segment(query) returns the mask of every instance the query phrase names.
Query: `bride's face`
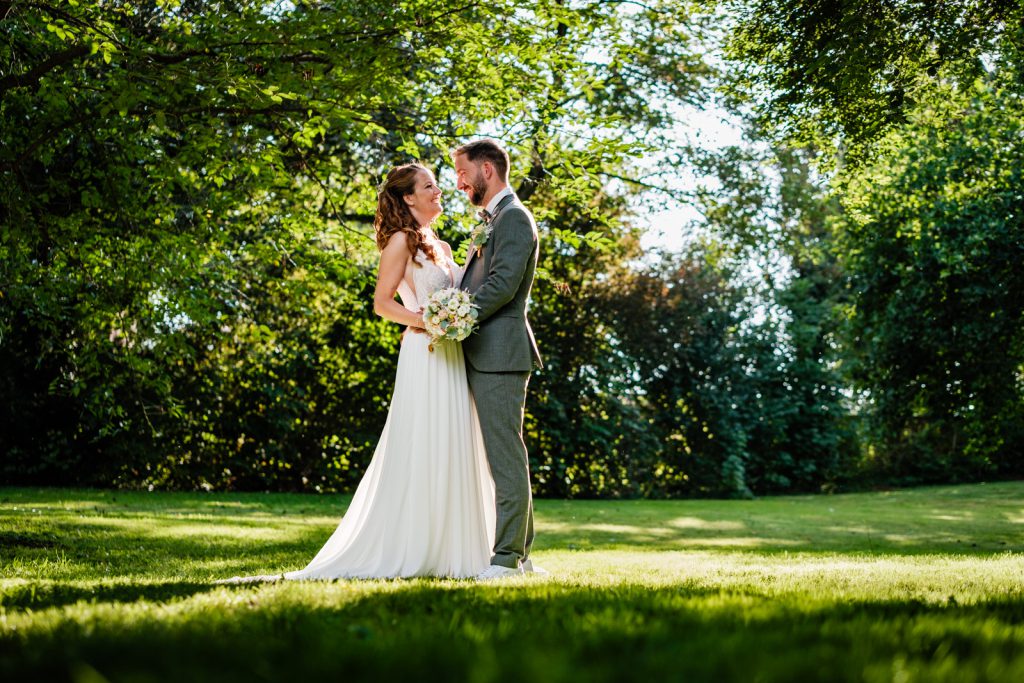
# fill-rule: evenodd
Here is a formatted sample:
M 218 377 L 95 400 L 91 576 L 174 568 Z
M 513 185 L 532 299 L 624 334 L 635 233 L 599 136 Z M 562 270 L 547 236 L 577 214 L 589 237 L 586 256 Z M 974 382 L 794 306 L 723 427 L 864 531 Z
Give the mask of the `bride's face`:
M 404 197 L 413 215 L 421 225 L 429 224 L 443 212 L 441 201 L 442 192 L 438 186 L 434 177 L 428 170 L 418 171 L 413 191 Z

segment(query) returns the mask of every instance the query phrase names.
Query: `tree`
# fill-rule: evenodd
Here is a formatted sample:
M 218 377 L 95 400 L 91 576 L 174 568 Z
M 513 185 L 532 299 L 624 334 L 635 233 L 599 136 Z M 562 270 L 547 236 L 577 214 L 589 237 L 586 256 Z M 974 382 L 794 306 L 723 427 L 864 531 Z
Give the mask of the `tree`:
M 954 0 L 943 2 L 902 2 L 898 1 L 838 2 L 834 0 L 730 0 L 720 4 L 731 21 L 726 54 L 736 61 L 730 93 L 741 101 L 753 103 L 761 122 L 779 136 L 832 153 L 841 152 L 846 163 L 854 163 L 889 127 L 901 124 L 916 101 L 922 82 L 950 76 L 967 83 L 984 73 L 984 60 L 991 57 L 1003 41 L 1012 40 L 1021 28 L 1022 8 L 1017 0 Z
M 1018 208 L 1014 185 L 1022 146 L 1014 122 L 1019 115 L 1022 9 L 1017 1 L 825 3 L 793 1 L 728 3 L 741 14 L 730 35 L 730 53 L 742 66 L 731 93 L 752 107 L 774 139 L 814 145 L 823 151 L 834 198 L 841 207 L 834 220 L 837 273 L 847 281 L 848 299 L 841 301 L 847 321 L 834 340 L 843 346 L 841 358 L 872 427 L 865 441 L 864 466 L 881 481 L 914 482 L 1015 475 L 1019 471 L 1021 392 L 1019 285 L 1009 265 L 1020 257 Z
M 852 406 L 846 397 L 851 382 L 842 369 L 843 352 L 839 338 L 841 305 L 845 298 L 843 273 L 835 255 L 833 230 L 839 207 L 813 171 L 814 150 L 764 143 L 758 126 L 750 126 L 749 137 L 757 143 L 744 148 L 729 148 L 697 157 L 709 181 L 700 193 L 707 239 L 700 261 L 719 272 L 725 283 L 717 287 L 719 306 L 708 305 L 707 315 L 720 308 L 722 340 L 711 355 L 689 372 L 704 380 L 692 389 L 691 406 L 701 404 L 715 417 L 704 422 L 722 449 L 721 476 L 731 494 L 828 489 L 844 479 L 856 454 Z
M 1024 285 L 1019 266 L 1024 258 L 1024 206 L 1019 190 L 1024 167 L 1019 53 L 999 64 L 991 79 L 979 79 L 968 89 L 950 83 L 932 88 L 908 117 L 908 123 L 886 135 L 864 168 L 848 176 L 841 195 L 847 214 L 842 245 L 854 298 L 850 316 L 856 375 L 862 387 L 871 391 L 877 428 L 883 444 L 872 463 L 879 472 L 910 481 L 941 481 L 1022 474 L 1020 455 L 1024 442 Z
M 84 0 L 74 3 L 5 3 L 0 18 L 2 42 L 0 187 L 0 361 L 3 367 L 3 471 L 20 480 L 196 486 L 307 488 L 348 486 L 347 468 L 368 457 L 367 444 L 381 428 L 390 384 L 388 352 L 397 334 L 365 308 L 376 252 L 368 236 L 376 183 L 388 165 L 416 158 L 437 166 L 451 144 L 484 130 L 514 145 L 520 193 L 567 206 L 587 205 L 590 197 L 615 195 L 607 186 L 667 116 L 644 94 L 653 87 L 668 97 L 692 97 L 703 68 L 684 38 L 685 10 L 661 1 L 637 12 L 602 2 L 572 7 L 560 2 L 538 3 L 526 9 L 504 2 L 443 7 L 417 0 L 398 2 L 121 2 Z M 612 225 L 592 203 L 579 238 L 596 249 Z M 440 227 L 444 236 L 459 241 L 469 225 L 454 220 Z

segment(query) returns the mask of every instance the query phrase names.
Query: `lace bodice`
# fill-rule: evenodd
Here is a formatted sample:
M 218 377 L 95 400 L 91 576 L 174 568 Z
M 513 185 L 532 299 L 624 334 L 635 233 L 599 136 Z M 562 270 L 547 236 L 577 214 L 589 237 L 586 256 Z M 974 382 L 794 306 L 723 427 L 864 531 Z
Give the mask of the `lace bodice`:
M 414 311 L 421 309 L 431 294 L 440 289 L 457 286 L 461 283 L 462 271 L 452 259 L 445 257 L 451 273 L 447 272 L 427 257 L 424 252 L 418 251 L 415 259 L 422 267 L 413 267 L 413 282 L 415 286 L 415 292 L 410 288 L 404 278 L 399 285 L 398 290 L 402 303 L 407 309 Z

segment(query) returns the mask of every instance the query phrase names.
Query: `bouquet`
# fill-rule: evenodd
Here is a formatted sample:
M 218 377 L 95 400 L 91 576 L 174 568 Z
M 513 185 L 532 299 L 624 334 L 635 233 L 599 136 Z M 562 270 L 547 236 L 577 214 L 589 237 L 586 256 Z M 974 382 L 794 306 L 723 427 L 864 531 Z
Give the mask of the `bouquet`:
M 432 339 L 428 350 L 433 351 L 434 344 L 440 341 L 463 341 L 475 330 L 478 313 L 469 293 L 453 287 L 436 290 L 428 298 L 423 314 L 425 329 Z

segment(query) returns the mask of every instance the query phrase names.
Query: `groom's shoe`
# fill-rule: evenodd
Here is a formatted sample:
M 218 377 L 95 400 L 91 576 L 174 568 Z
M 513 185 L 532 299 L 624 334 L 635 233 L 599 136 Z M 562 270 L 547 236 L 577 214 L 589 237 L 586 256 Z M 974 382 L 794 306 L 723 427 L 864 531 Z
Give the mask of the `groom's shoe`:
M 548 575 L 551 573 L 538 566 L 534 565 L 531 559 L 525 559 L 521 565 L 522 571 L 527 574 L 534 574 L 539 576 L 544 575 Z
M 476 580 L 481 581 L 488 581 L 524 575 L 522 567 L 513 569 L 498 565 L 490 565 L 488 568 L 476 576 Z

